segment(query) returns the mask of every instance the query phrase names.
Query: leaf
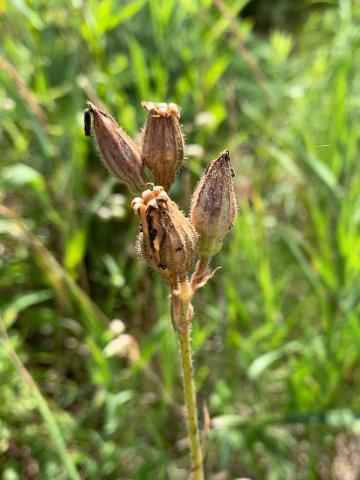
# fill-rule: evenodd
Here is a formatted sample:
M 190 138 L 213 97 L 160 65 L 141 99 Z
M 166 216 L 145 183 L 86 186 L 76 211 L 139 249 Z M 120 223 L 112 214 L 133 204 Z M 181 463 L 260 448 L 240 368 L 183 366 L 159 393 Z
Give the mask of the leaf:
M 58 213 L 52 206 L 48 193 L 44 176 L 40 172 L 28 165 L 22 163 L 18 163 L 5 168 L 1 171 L 0 182 L 0 187 L 2 182 L 8 187 L 18 188 L 25 187 L 30 187 L 41 203 L 44 211 L 50 220 L 61 227 L 63 224 L 63 220 Z
M 293 341 L 286 344 L 282 347 L 276 350 L 273 350 L 262 355 L 255 359 L 249 367 L 248 372 L 249 377 L 253 380 L 257 379 L 270 365 L 285 355 L 291 353 L 302 350 L 302 346 L 298 341 Z
M 12 0 L 12 7 L 16 7 L 17 13 L 22 13 L 27 20 L 35 29 L 40 30 L 44 28 L 44 24 L 39 15 L 32 9 L 30 7 L 27 2 L 26 2 L 22 0 Z
M 20 312 L 25 310 L 29 307 L 33 305 L 41 303 L 49 299 L 54 297 L 54 293 L 48 289 L 43 291 L 32 292 L 25 294 L 17 296 L 10 301 L 5 304 L 1 309 L 5 324 L 8 329 L 16 320 Z
M 335 176 L 328 166 L 315 157 L 315 155 L 308 154 L 306 158 L 308 159 L 306 161 L 318 178 L 322 180 L 324 184 L 328 186 L 331 191 L 336 192 L 339 186 L 337 180 Z
M 114 394 L 108 391 L 106 395 L 105 416 L 105 430 L 108 435 L 114 433 L 119 426 L 120 422 L 119 414 L 120 408 L 126 403 L 133 398 L 133 392 L 130 390 L 125 390 Z
M 78 266 L 81 262 L 84 256 L 85 249 L 86 243 L 86 233 L 84 229 L 78 229 L 73 232 L 71 237 L 68 241 L 66 245 L 64 263 L 65 267 L 69 272 L 73 272 Z
M 150 98 L 150 88 L 149 84 L 148 71 L 144 54 L 144 50 L 140 46 L 138 42 L 133 37 L 129 43 L 130 52 L 132 60 L 134 74 L 134 78 L 135 82 L 138 92 L 139 97 L 142 99 L 146 99 Z
M 204 79 L 204 83 L 207 90 L 210 90 L 215 87 L 217 83 L 221 77 L 223 75 L 231 60 L 231 58 L 227 53 L 215 60 L 212 64 L 210 68 L 207 72 Z
M 37 192 L 42 193 L 45 191 L 45 182 L 43 177 L 38 171 L 31 167 L 23 163 L 19 163 L 14 165 L 7 167 L 2 170 L 1 175 L 6 184 L 10 186 L 16 187 L 20 187 L 26 185 L 31 185 Z
M 359 432 L 360 420 L 359 413 L 349 409 L 335 409 L 333 410 L 310 412 L 293 412 L 283 415 L 266 415 L 249 417 L 235 414 L 229 414 L 212 417 L 211 422 L 211 426 L 216 430 L 226 430 L 239 427 L 243 430 L 245 428 L 250 428 L 263 429 L 269 426 L 283 426 L 300 424 L 305 427 L 324 426 L 330 428 L 342 429 L 348 431 Z
M 129 20 L 137 14 L 146 4 L 147 0 L 135 0 L 133 1 L 129 1 L 128 5 L 118 8 L 118 13 L 114 15 L 112 20 L 110 24 L 110 28 L 113 28 Z M 114 4 L 117 5 L 117 3 Z
M 118 265 L 112 256 L 108 254 L 105 254 L 103 258 L 104 263 L 110 275 L 110 282 L 112 286 L 119 288 L 125 285 L 125 279 Z
M 272 48 L 273 52 L 271 59 L 279 64 L 283 63 L 288 57 L 293 46 L 293 41 L 292 36 L 283 32 L 278 31 L 274 31 L 270 37 L 270 44 Z
M 285 151 L 280 149 L 274 145 L 268 144 L 266 147 L 267 152 L 284 168 L 294 177 L 298 179 L 303 179 L 303 175 L 296 163 L 293 159 L 290 154 Z

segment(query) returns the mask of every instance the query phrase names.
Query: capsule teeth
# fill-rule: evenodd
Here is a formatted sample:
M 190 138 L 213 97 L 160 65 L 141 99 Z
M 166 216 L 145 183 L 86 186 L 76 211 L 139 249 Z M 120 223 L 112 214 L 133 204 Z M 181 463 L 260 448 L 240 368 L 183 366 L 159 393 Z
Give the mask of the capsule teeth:
M 142 194 L 143 201 L 146 203 L 150 201 L 150 200 L 154 198 L 154 195 L 152 191 L 150 190 L 145 190 Z
M 157 199 L 158 200 L 165 201 L 169 200 L 169 196 L 168 195 L 165 191 L 162 191 L 158 194 Z
M 140 208 L 143 204 L 139 203 L 135 203 L 132 207 L 136 215 L 137 213 L 138 215 Z
M 164 187 L 160 186 L 154 186 L 153 188 L 153 192 L 155 196 L 158 196 L 163 190 L 164 192 Z
M 136 197 L 132 200 L 131 205 L 132 209 L 136 203 L 142 204 L 143 203 L 143 199 L 140 197 Z
M 169 103 L 161 102 L 157 103 L 153 102 L 142 102 L 141 104 L 149 114 L 156 118 L 159 117 L 169 117 L 173 115 L 180 119 L 180 108 L 174 103 Z
M 150 206 L 154 208 L 158 208 L 158 206 L 155 198 L 151 200 L 146 204 L 149 206 Z
M 171 102 L 168 106 L 168 112 L 171 116 L 173 114 L 177 116 L 177 118 L 180 118 L 180 109 L 176 104 L 172 103 Z
M 163 103 L 158 106 L 158 111 L 160 115 L 165 116 L 167 113 L 167 109 L 168 111 L 167 104 L 165 103 Z

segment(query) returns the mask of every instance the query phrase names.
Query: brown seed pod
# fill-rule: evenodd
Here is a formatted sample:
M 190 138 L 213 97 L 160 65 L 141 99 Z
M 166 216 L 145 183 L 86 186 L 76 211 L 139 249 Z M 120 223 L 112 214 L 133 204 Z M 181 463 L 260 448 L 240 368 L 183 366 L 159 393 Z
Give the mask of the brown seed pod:
M 139 149 L 135 143 L 121 128 L 109 114 L 99 109 L 89 101 L 87 104 L 88 108 L 84 115 L 85 125 L 85 133 L 90 135 L 91 123 L 88 116 L 91 114 L 93 122 L 93 129 L 101 156 L 108 170 L 121 181 L 127 184 L 132 191 L 139 192 L 143 189 L 147 181 L 144 172 L 144 167 Z
M 185 279 L 191 267 L 193 260 L 196 247 L 197 234 L 189 219 L 180 211 L 176 203 L 172 201 L 161 187 L 154 187 L 153 191 L 147 190 L 142 194 L 142 198 L 138 197 L 133 200 L 131 205 L 135 212 L 139 214 L 141 220 L 142 230 L 139 236 L 139 245 L 142 254 L 152 268 L 157 271 L 174 287 L 178 284 L 176 283 Z
M 179 122 L 180 114 L 179 108 L 173 103 L 168 104 L 164 103 L 142 102 L 142 105 L 148 113 L 148 117 L 143 130 L 142 141 L 142 154 L 145 164 L 149 167 L 153 174 L 155 183 L 163 186 L 167 192 L 174 180 L 176 171 L 180 166 L 184 157 L 184 141 Z
M 210 258 L 220 250 L 224 237 L 233 224 L 237 208 L 235 195 L 233 185 L 233 180 L 234 172 L 231 166 L 229 153 L 226 149 L 220 156 L 210 164 L 205 173 L 199 182 L 192 197 L 191 210 L 191 220 L 199 236 L 198 247 L 198 251 L 201 256 Z

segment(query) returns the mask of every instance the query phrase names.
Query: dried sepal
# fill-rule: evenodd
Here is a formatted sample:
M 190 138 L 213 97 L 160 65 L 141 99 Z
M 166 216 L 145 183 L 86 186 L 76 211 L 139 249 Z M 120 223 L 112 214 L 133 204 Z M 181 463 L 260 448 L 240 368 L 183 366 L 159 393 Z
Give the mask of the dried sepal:
M 144 167 L 141 155 L 140 150 L 133 140 L 131 139 L 109 114 L 98 108 L 90 102 L 87 103 L 88 108 L 85 112 L 84 117 L 84 124 L 85 134 L 89 135 L 91 131 L 91 116 L 93 123 L 93 129 L 101 156 L 106 166 L 111 173 L 121 181 L 127 184 L 132 191 L 139 192 L 143 189 L 147 181 L 144 171 Z
M 222 268 L 218 267 L 211 271 L 205 271 L 202 275 L 197 277 L 194 274 L 191 280 L 191 285 L 193 292 L 194 292 L 200 288 L 204 287 L 210 279 L 212 279 L 216 272 Z
M 150 196 L 148 191 L 143 192 L 142 198 L 138 197 L 133 200 L 131 205 L 135 212 L 139 215 L 142 229 L 139 236 L 139 245 L 142 254 L 150 266 L 155 270 L 173 286 L 176 286 L 178 281 L 183 281 L 186 277 L 192 265 L 196 246 L 197 235 L 190 221 L 179 209 L 176 203 L 172 201 L 164 190 L 159 187 L 154 187 Z
M 229 153 L 226 149 L 220 156 L 210 164 L 197 186 L 192 199 L 191 208 L 191 220 L 199 235 L 198 250 L 200 256 L 209 259 L 219 251 L 225 236 L 233 224 L 237 208 L 233 184 L 233 180 L 234 172 L 231 166 Z
M 180 167 L 184 157 L 184 141 L 179 122 L 180 114 L 179 108 L 173 103 L 164 103 L 142 102 L 142 105 L 148 113 L 148 117 L 143 130 L 142 139 L 142 155 L 145 163 L 153 173 L 155 183 L 163 186 L 167 190 L 169 189 L 174 180 L 177 169 Z

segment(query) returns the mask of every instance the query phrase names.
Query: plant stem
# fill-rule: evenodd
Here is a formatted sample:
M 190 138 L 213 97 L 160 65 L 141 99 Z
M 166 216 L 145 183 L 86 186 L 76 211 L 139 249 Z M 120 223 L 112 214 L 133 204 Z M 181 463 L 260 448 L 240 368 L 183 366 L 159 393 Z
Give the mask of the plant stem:
M 174 319 L 179 340 L 181 357 L 181 362 L 183 377 L 183 382 L 188 424 L 188 428 L 192 460 L 193 480 L 204 480 L 203 463 L 203 458 L 199 433 L 195 386 L 193 377 L 192 358 L 192 353 L 190 335 L 190 329 L 192 310 L 189 294 L 191 294 L 188 284 L 183 284 L 178 299 L 180 305 L 173 312 L 176 318 Z

